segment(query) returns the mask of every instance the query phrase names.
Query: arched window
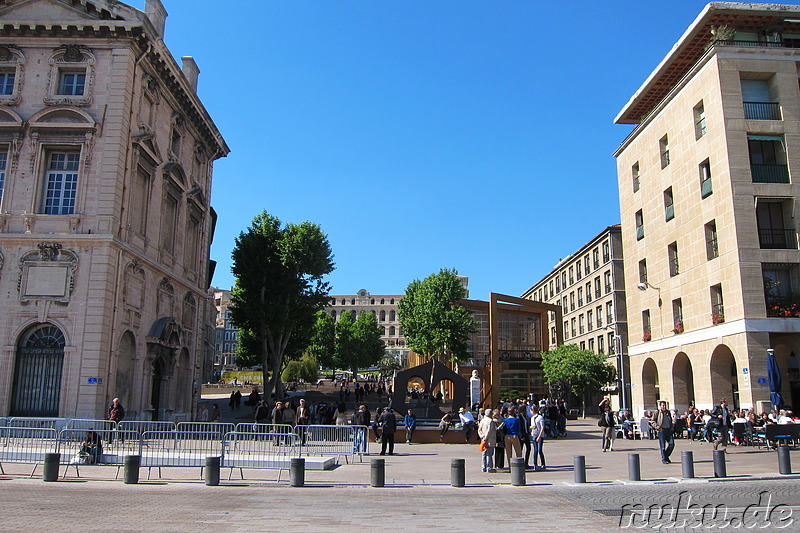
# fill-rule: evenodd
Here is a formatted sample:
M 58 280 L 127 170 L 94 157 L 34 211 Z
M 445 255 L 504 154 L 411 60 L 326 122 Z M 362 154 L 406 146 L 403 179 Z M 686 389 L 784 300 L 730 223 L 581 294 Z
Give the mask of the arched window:
M 334 320 L 337 318 L 337 313 L 334 309 L 332 312 L 331 310 L 331 315 Z
M 391 300 L 390 298 L 390 303 L 392 306 L 395 302 L 393 297 Z
M 63 333 L 56 327 L 50 324 L 41 324 L 29 329 L 22 337 L 17 347 L 14 378 L 14 391 L 12 396 L 10 414 L 14 416 L 43 417 L 58 417 L 59 411 L 65 340 Z
M 386 320 L 386 313 L 385 309 L 380 311 L 379 320 L 382 322 Z
M 380 302 L 381 305 L 384 305 L 385 301 L 384 299 L 381 299 Z
M 390 313 L 390 321 L 393 322 L 396 320 L 396 312 L 393 310 L 391 310 Z
M 396 329 L 394 326 L 390 326 L 389 329 L 389 336 L 394 336 L 396 331 Z

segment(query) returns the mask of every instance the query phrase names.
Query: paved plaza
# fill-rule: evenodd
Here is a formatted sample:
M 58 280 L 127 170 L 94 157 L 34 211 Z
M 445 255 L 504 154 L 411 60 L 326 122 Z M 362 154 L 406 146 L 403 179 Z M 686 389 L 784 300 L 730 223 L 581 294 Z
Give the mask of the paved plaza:
M 397 444 L 396 455 L 385 457 L 386 488 L 370 488 L 370 462 L 380 449 L 370 443 L 371 455 L 328 471 L 306 471 L 304 487 L 290 487 L 286 471 L 278 482 L 276 471 L 244 470 L 244 477 L 223 468 L 220 487 L 204 486 L 199 468 L 166 468 L 161 471 L 142 469 L 139 485 L 126 485 L 115 478 L 115 466 L 81 466 L 79 478 L 71 467 L 65 478 L 51 484 L 41 481 L 41 466 L 30 479 L 31 465 L 4 464 L 5 475 L 0 476 L 4 504 L 0 531 L 18 531 L 22 529 L 77 531 L 89 528 L 113 531 L 194 531 L 203 526 L 214 531 L 339 531 L 391 529 L 405 531 L 444 526 L 456 531 L 500 531 L 524 522 L 526 531 L 612 531 L 620 529 L 622 508 L 655 503 L 681 506 L 691 494 L 695 503 L 720 505 L 740 514 L 750 504 L 757 504 L 764 490 L 774 497 L 769 505 L 798 505 L 798 476 L 779 476 L 776 452 L 749 447 L 730 447 L 726 463 L 729 479 L 713 479 L 712 446 L 678 439 L 671 466 L 661 464 L 656 441 L 617 440 L 613 452 L 601 452 L 599 429 L 593 419 L 570 421 L 568 438 L 547 441 L 544 448 L 548 466 L 547 472 L 527 472 L 525 487 L 513 487 L 509 472 L 490 474 L 480 472 L 480 453 L 476 444 Z M 681 480 L 680 455 L 683 450 L 693 450 L 697 480 Z M 450 486 L 452 458 L 466 459 L 466 488 Z M 574 485 L 573 455 L 586 456 L 588 484 Z M 628 482 L 628 453 L 640 454 L 642 482 Z M 792 452 L 795 472 L 800 470 L 800 456 Z M 800 520 L 800 507 L 789 508 Z M 623 523 L 634 528 L 629 513 Z M 760 531 L 782 530 L 774 524 Z

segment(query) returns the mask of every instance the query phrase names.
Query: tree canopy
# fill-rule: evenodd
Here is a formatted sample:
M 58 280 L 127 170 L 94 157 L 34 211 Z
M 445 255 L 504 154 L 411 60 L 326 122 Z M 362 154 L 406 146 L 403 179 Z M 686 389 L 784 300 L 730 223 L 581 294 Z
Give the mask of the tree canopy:
M 278 218 L 264 211 L 255 217 L 247 231 L 242 232 L 236 240 L 232 255 L 235 284 L 232 292 L 230 309 L 233 322 L 242 329 L 247 329 L 255 340 L 251 345 L 262 363 L 265 380 L 264 393 L 267 398 L 274 390 L 277 398 L 282 398 L 283 387 L 278 386 L 285 356 L 299 357 L 311 339 L 316 312 L 325 306 L 329 286 L 322 278 L 334 269 L 330 246 L 327 237 L 318 225 L 310 222 L 283 225 Z
M 309 345 L 307 351 L 315 356 L 319 364 L 324 368 L 335 368 L 338 364 L 336 359 L 335 344 L 335 327 L 336 323 L 334 318 L 324 310 L 320 310 L 316 314 L 311 340 Z
M 343 312 L 335 325 L 335 349 L 337 365 L 341 368 L 349 368 L 353 373 L 354 379 L 360 368 L 367 368 L 378 363 L 384 357 L 385 345 L 381 338 L 382 328 L 378 323 L 374 314 L 367 312 L 363 312 L 353 321 L 353 312 Z
M 470 334 L 476 329 L 471 311 L 458 302 L 466 297 L 466 291 L 457 275 L 457 270 L 442 269 L 437 274 L 432 274 L 423 280 L 413 280 L 406 289 L 405 295 L 398 305 L 400 323 L 408 347 L 419 355 L 444 361 L 448 358 L 455 361 L 460 361 L 468 357 L 469 341 Z
M 549 383 L 557 382 L 561 384 L 581 399 L 584 417 L 585 415 L 585 404 L 589 395 L 600 390 L 602 386 L 614 380 L 615 369 L 607 363 L 605 356 L 586 350 L 581 350 L 578 345 L 568 344 L 563 344 L 554 349 L 542 353 L 542 367 L 546 378 Z

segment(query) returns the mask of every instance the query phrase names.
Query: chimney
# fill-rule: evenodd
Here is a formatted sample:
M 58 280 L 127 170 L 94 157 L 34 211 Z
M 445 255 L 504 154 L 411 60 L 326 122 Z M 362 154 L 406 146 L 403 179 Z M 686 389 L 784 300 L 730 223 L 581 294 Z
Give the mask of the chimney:
M 182 71 L 192 89 L 196 94 L 197 90 L 198 80 L 200 70 L 193 57 L 189 56 L 181 56 L 182 64 Z
M 147 17 L 155 28 L 158 38 L 163 40 L 165 27 L 165 21 L 168 14 L 160 0 L 146 0 L 145 13 Z

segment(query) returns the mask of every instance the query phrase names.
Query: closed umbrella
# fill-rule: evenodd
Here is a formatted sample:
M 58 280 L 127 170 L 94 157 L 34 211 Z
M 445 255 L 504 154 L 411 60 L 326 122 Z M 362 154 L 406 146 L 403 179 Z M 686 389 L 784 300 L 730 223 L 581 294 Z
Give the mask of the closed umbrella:
M 780 391 L 782 387 L 782 382 L 780 370 L 773 350 L 768 350 L 768 379 L 770 391 L 770 401 L 776 409 L 781 407 L 783 404 L 783 400 Z

